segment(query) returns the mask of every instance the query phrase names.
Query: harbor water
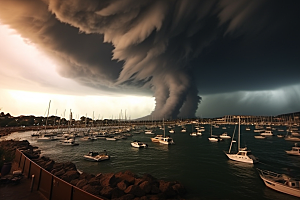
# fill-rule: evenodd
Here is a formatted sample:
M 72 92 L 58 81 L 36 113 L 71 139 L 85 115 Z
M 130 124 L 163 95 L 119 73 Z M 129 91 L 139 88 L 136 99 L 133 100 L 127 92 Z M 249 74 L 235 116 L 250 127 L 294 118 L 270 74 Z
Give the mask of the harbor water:
M 294 143 L 275 136 L 268 137 L 264 139 L 255 139 L 253 136 L 258 134 L 253 132 L 254 127 L 249 131 L 245 131 L 245 126 L 241 126 L 241 147 L 247 146 L 257 158 L 258 156 L 260 162 L 256 164 L 249 164 L 232 161 L 227 158 L 224 151 L 228 151 L 232 139 L 225 139 L 220 142 L 211 142 L 207 139 L 210 135 L 210 125 L 205 125 L 205 130 L 201 136 L 193 137 L 189 135 L 194 127 L 186 124 L 187 132 L 182 134 L 180 126 L 174 127 L 175 133 L 169 135 L 174 139 L 175 145 L 165 145 L 151 142 L 150 138 L 156 135 L 147 135 L 143 133 L 135 134 L 131 137 L 115 141 L 109 141 L 101 139 L 93 141 L 82 141 L 76 138 L 77 146 L 64 146 L 58 145 L 58 141 L 39 142 L 36 137 L 31 137 L 32 131 L 13 133 L 0 139 L 24 139 L 29 141 L 31 145 L 36 146 L 42 151 L 42 155 L 49 157 L 57 162 L 65 162 L 70 161 L 76 164 L 77 168 L 82 171 L 93 174 L 124 171 L 129 170 L 138 175 L 142 175 L 146 173 L 150 174 L 159 179 L 179 181 L 187 188 L 188 193 L 185 199 L 245 199 L 295 200 L 299 198 L 274 191 L 266 187 L 260 178 L 256 169 L 259 168 L 300 177 L 300 156 L 288 156 L 285 151 L 291 149 Z M 83 155 L 87 154 L 90 151 L 102 151 L 106 150 L 111 157 L 110 160 L 99 162 L 90 162 L 83 159 Z M 213 135 L 219 135 L 225 132 L 232 136 L 235 125 L 227 125 L 226 129 L 218 128 L 212 128 Z M 148 144 L 148 148 L 142 149 L 134 148 L 129 144 L 134 140 L 138 140 Z M 163 130 L 155 129 L 154 134 L 163 134 Z M 236 144 L 234 143 L 232 150 L 236 150 Z

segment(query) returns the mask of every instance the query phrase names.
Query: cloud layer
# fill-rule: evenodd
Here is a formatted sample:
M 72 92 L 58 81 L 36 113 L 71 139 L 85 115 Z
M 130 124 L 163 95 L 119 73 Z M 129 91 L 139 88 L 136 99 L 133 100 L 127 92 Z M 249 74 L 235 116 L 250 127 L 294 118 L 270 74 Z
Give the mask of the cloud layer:
M 300 83 L 297 74 L 300 74 L 298 51 L 300 44 L 298 37 L 300 33 L 296 26 L 300 19 L 297 9 L 298 3 L 294 1 L 288 1 L 284 4 L 266 0 L 259 1 L 247 0 L 216 0 L 204 1 L 182 0 L 173 1 L 147 0 L 143 1 L 125 0 L 35 0 L 18 0 L 10 1 L 0 0 L 1 4 L 0 13 L 0 22 L 8 25 L 55 60 L 60 74 L 65 77 L 73 79 L 84 85 L 108 91 L 136 94 L 153 93 L 157 105 L 151 115 L 156 118 L 194 117 L 200 101 L 199 94 L 203 95 L 239 91 L 250 91 L 271 89 Z

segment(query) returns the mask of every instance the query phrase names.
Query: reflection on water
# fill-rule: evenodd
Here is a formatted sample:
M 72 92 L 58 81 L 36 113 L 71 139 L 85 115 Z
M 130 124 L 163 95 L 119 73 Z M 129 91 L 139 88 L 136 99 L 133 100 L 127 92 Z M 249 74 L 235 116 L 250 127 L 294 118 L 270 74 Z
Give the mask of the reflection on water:
M 241 146 L 246 146 L 252 151 L 253 155 L 257 156 L 261 162 L 255 165 L 251 164 L 237 162 L 229 160 L 223 151 L 228 151 L 230 144 L 230 140 L 214 143 L 207 141 L 210 134 L 210 127 L 206 125 L 206 130 L 201 137 L 192 137 L 189 134 L 192 129 L 188 124 L 186 133 L 180 133 L 181 127 L 175 127 L 175 134 L 171 135 L 174 140 L 175 144 L 170 146 L 157 143 L 152 143 L 150 139 L 154 135 L 136 134 L 126 140 L 110 141 L 103 140 L 89 141 L 76 140 L 80 146 L 63 146 L 57 145 L 58 141 L 44 142 L 38 142 L 35 137 L 31 137 L 32 132 L 14 133 L 0 139 L 11 139 L 20 138 L 28 140 L 33 146 L 37 146 L 42 150 L 42 154 L 51 158 L 58 162 L 63 162 L 70 161 L 75 163 L 79 170 L 94 174 L 130 170 L 135 173 L 141 175 L 147 172 L 160 179 L 178 180 L 184 184 L 188 190 L 188 194 L 187 198 L 194 199 L 223 199 L 271 199 L 292 200 L 296 198 L 268 189 L 264 184 L 257 174 L 256 167 L 273 171 L 286 172 L 288 168 L 291 173 L 300 175 L 300 157 L 287 156 L 284 151 L 291 148 L 294 144 L 281 138 L 273 137 L 262 140 L 254 139 L 255 132 L 242 132 Z M 102 151 L 105 149 L 111 157 L 111 160 L 100 162 L 90 162 L 83 159 L 83 155 L 90 151 Z M 130 144 L 134 140 L 138 140 L 148 144 L 148 148 L 142 149 L 132 147 Z M 213 135 L 219 135 L 225 131 L 221 129 L 213 129 Z M 227 127 L 226 132 L 231 136 L 233 132 L 234 126 L 230 128 Z M 158 130 L 157 135 L 162 133 Z

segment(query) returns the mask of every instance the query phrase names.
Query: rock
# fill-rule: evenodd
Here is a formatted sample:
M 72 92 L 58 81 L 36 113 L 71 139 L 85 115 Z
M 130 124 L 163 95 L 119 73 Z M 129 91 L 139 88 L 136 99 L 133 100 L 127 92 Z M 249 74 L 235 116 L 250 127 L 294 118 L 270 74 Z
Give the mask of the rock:
M 147 181 L 142 182 L 139 186 L 145 193 L 150 193 L 152 187 L 151 186 L 149 182 Z
M 147 196 L 149 200 L 165 200 L 166 199 L 164 195 L 161 193 L 160 194 L 154 195 L 149 195 Z
M 117 188 L 113 188 L 111 191 L 111 197 L 112 199 L 117 198 L 118 198 L 122 197 L 125 193 L 123 191 L 116 187 Z
M 94 177 L 92 178 L 88 181 L 88 185 L 89 184 L 94 186 L 95 185 L 100 185 L 100 182 L 98 178 Z
M 119 198 L 115 198 L 114 200 L 133 200 L 135 196 L 132 194 L 127 194 L 123 195 L 123 196 Z
M 155 182 L 158 180 L 151 175 L 149 174 L 144 174 L 142 178 L 144 180 L 149 182 L 150 183 Z
M 78 172 L 74 170 L 69 170 L 71 171 L 68 171 L 60 177 L 67 182 L 70 182 L 71 180 L 79 178 L 79 174 Z
M 70 184 L 74 185 L 75 187 L 79 181 L 79 179 L 74 179 L 70 181 Z
M 145 193 L 139 186 L 135 185 L 130 185 L 124 192 L 128 194 L 128 193 L 131 194 L 135 195 L 136 196 L 140 197 L 145 195 Z
M 172 188 L 172 183 L 170 182 L 166 182 L 162 180 L 160 181 L 159 182 L 159 190 L 164 193 L 167 197 L 174 197 L 176 195 L 176 191 Z
M 83 179 L 89 180 L 94 177 L 94 175 L 86 173 L 87 172 L 82 172 L 84 173 L 80 174 L 79 178 L 80 180 Z
M 187 192 L 186 188 L 181 184 L 180 183 L 176 183 L 176 184 L 172 186 L 173 190 L 174 190 L 178 193 L 177 194 L 181 196 L 186 194 Z
M 113 188 L 112 188 L 109 186 L 105 186 L 105 188 L 104 186 L 100 192 L 100 194 L 107 198 L 111 198 L 111 196 Z
M 144 180 L 140 178 L 136 178 L 135 181 L 134 185 L 138 185 L 144 181 Z
M 64 162 L 64 168 L 67 172 L 67 170 L 72 170 L 77 171 L 76 165 L 74 163 L 70 162 L 66 162 L 65 164 Z
M 54 173 L 55 176 L 59 177 L 63 175 L 64 173 L 65 175 L 65 171 L 66 170 L 63 169 L 59 170 L 59 171 Z
M 53 169 L 53 166 L 55 162 L 52 160 L 48 161 L 46 164 L 45 162 L 44 168 L 45 170 L 50 171 Z
M 58 171 L 62 169 L 63 169 L 64 165 L 63 163 L 54 163 L 53 165 L 53 169 L 57 170 Z
M 118 188 L 123 191 L 126 190 L 126 189 L 128 186 L 127 182 L 123 180 L 121 181 L 117 184 L 117 186 Z
M 135 178 L 134 174 L 129 171 L 125 171 L 124 173 L 121 172 L 116 174 L 115 176 L 118 178 L 122 179 L 120 180 L 124 180 L 126 181 L 130 184 L 134 184 L 135 182 Z
M 155 185 L 151 185 L 151 192 L 152 194 L 156 194 L 160 193 L 160 192 L 159 188 Z
M 77 182 L 76 187 L 81 188 L 82 190 L 83 186 L 84 186 L 88 184 L 88 181 L 84 179 L 83 179 L 81 180 L 80 180 Z
M 119 180 L 115 177 L 114 173 L 107 173 L 109 174 L 105 174 L 101 176 L 100 183 L 103 187 L 109 186 L 114 187 L 117 185 L 118 181 Z
M 96 195 L 100 194 L 101 187 L 99 186 L 92 186 L 88 184 L 84 186 L 83 187 L 82 189 L 91 194 Z
M 102 176 L 102 173 L 99 173 L 94 177 L 100 180 Z

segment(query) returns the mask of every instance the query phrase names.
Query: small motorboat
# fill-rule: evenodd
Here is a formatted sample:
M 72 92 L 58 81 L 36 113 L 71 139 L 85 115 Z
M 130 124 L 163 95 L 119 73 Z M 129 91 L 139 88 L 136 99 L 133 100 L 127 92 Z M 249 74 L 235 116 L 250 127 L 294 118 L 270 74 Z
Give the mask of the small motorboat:
M 297 146 L 297 144 L 296 142 L 294 148 L 293 146 L 291 150 L 286 151 L 287 154 L 291 155 L 295 155 L 300 156 L 300 147 Z
M 102 161 L 105 160 L 109 160 L 110 158 L 110 157 L 107 153 L 105 149 L 104 151 L 99 153 L 100 152 L 95 152 L 91 151 L 86 155 L 83 156 L 85 160 L 96 162 Z
M 222 139 L 217 137 L 212 137 L 214 136 L 210 137 L 207 139 L 211 142 L 217 142 L 222 141 Z
M 145 134 L 151 135 L 155 134 L 151 131 L 153 130 L 145 130 Z
M 195 136 L 193 137 L 198 136 L 197 134 L 197 132 L 193 132 L 189 134 L 191 135 L 189 136 Z
M 273 135 L 272 131 L 268 130 L 265 130 L 265 131 L 260 134 L 260 135 L 265 136 L 273 136 Z
M 131 146 L 137 148 L 146 148 L 149 146 L 147 144 L 136 140 L 132 142 L 131 141 Z
M 298 197 L 300 197 L 300 180 L 290 177 L 285 174 L 280 174 L 273 172 L 265 170 L 257 169 L 259 173 L 260 178 L 262 179 L 266 186 L 274 190 L 290 195 Z
M 196 134 L 199 136 L 203 135 L 201 134 L 203 133 L 199 130 L 201 129 L 198 129 Z
M 157 143 L 161 140 L 163 139 L 163 135 L 156 135 L 156 137 L 152 138 L 151 139 L 152 142 L 157 142 Z
M 168 145 L 173 144 L 175 144 L 172 138 L 168 136 L 167 137 L 163 137 L 162 140 L 159 141 L 159 143 Z
M 262 135 L 255 135 L 254 138 L 259 139 L 265 139 L 266 137 Z
M 77 144 L 73 138 L 72 138 L 68 138 L 70 139 L 61 140 L 59 144 L 65 146 L 76 146 L 80 144 L 78 142 Z
M 232 137 L 228 135 L 227 132 L 225 132 L 219 136 L 220 138 L 225 139 L 230 139 Z
M 176 132 L 172 129 L 168 131 L 170 132 L 168 133 L 172 133 Z

